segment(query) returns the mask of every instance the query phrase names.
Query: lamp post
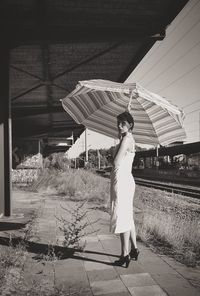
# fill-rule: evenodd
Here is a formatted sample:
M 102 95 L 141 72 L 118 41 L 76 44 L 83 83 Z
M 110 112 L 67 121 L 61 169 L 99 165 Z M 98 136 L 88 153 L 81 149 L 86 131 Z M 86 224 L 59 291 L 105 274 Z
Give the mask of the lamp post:
M 92 146 L 90 145 L 88 145 L 88 137 L 90 134 L 89 135 L 88 130 L 86 127 L 85 132 L 85 167 L 86 167 L 89 161 L 88 152 L 88 148 Z
M 199 113 L 199 142 L 200 140 L 200 111 Z M 198 157 L 198 165 L 200 168 L 200 159 Z
M 159 145 L 157 145 L 156 148 L 156 168 L 158 171 L 159 167 Z
M 87 140 L 87 127 L 85 130 L 85 150 L 86 156 L 85 161 L 87 165 L 88 162 L 88 153 Z
M 98 168 L 100 171 L 100 159 L 101 155 L 100 154 L 99 149 L 97 149 L 97 153 L 98 161 Z

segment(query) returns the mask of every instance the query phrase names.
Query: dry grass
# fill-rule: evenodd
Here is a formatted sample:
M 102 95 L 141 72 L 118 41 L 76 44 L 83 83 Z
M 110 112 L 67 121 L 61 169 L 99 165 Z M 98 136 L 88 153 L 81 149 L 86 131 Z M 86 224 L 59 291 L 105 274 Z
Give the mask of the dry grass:
M 36 222 L 36 212 L 35 214 L 23 230 L 21 230 L 20 236 L 11 236 L 9 241 L 5 237 L 5 243 L 3 238 L 1 238 L 3 244 L 0 248 L 0 295 L 38 296 L 42 295 L 45 296 L 81 296 L 81 290 L 73 290 L 69 287 L 64 287 L 57 282 L 55 266 L 59 259 L 53 245 L 48 245 L 48 252 L 46 255 L 41 252 L 41 259 L 38 260 L 39 256 L 31 257 L 34 255 L 28 252 L 28 241 L 31 241 L 35 233 L 33 228 Z M 44 270 L 48 268 L 48 277 Z M 39 266 L 40 270 L 38 274 L 38 266 Z
M 200 265 L 200 219 L 200 201 L 179 195 L 150 188 L 146 188 L 141 186 L 136 186 L 134 205 L 141 210 L 140 214 L 136 215 L 136 225 L 139 238 L 158 252 L 170 255 L 183 263 L 192 266 Z M 71 200 L 80 201 L 86 200 L 100 204 L 104 211 L 109 204 L 109 190 L 110 186 L 109 179 L 106 179 L 90 171 L 84 170 L 78 170 L 56 171 L 45 170 L 35 185 L 35 189 L 40 190 L 51 190 L 60 195 Z
M 142 213 L 136 217 L 136 223 L 138 231 L 138 235 L 140 239 L 151 246 L 155 250 L 165 254 L 171 255 L 179 261 L 187 265 L 192 266 L 200 265 L 200 232 L 199 228 L 200 224 L 200 202 L 190 198 L 175 194 L 158 190 L 138 186 L 136 191 L 134 205 L 142 210 Z
M 0 246 L 0 289 L 2 289 L 2 288 L 6 282 L 6 280 L 9 274 L 11 269 L 17 268 L 21 266 L 22 262 L 22 258 L 23 258 L 22 254 L 24 254 L 24 250 L 22 251 L 21 247 L 13 248 L 11 244 L 7 247 L 3 246 Z
M 100 176 L 90 171 L 82 169 L 77 170 L 69 169 L 65 171 L 52 170 L 46 169 L 33 186 L 34 190 L 51 190 L 55 193 L 63 196 L 70 199 L 70 200 L 74 200 L 78 201 L 87 200 L 91 202 L 95 202 L 103 204 L 106 204 L 109 199 L 109 193 L 110 187 L 108 179 L 104 179 Z

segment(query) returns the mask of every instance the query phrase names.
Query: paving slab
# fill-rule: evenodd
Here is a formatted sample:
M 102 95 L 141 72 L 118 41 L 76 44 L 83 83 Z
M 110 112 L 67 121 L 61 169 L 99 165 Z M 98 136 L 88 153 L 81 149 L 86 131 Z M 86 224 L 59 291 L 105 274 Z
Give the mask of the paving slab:
M 128 291 L 126 292 L 119 292 L 113 293 L 101 294 L 97 296 L 130 296 L 131 295 Z
M 123 275 L 136 274 L 145 273 L 145 271 L 140 265 L 140 264 L 133 261 L 131 261 L 128 268 L 115 266 L 115 269 L 119 275 Z
M 148 272 L 152 274 L 164 274 L 169 273 L 176 274 L 178 273 L 167 264 L 165 262 L 158 260 L 156 260 L 150 263 L 145 261 L 145 262 L 140 261 L 141 266 Z M 159 259 L 158 257 L 157 259 Z
M 160 286 L 164 288 L 169 287 L 175 287 L 179 286 L 188 288 L 190 285 L 187 280 L 182 277 L 182 276 L 177 273 L 177 274 L 172 273 L 166 274 L 168 273 L 162 274 L 158 273 L 160 274 L 152 274 L 152 277 Z
M 84 267 L 80 268 L 74 267 L 75 268 L 70 267 L 70 268 L 63 266 L 65 265 L 61 266 L 56 265 L 55 268 L 56 283 L 60 286 L 60 285 L 66 287 L 64 288 L 71 287 L 81 289 L 90 287 L 88 280 L 87 274 L 86 273 Z
M 86 271 L 101 270 L 102 270 L 103 273 L 103 270 L 112 269 L 113 269 L 113 265 L 108 261 L 108 263 L 107 264 L 101 261 L 97 262 L 96 263 L 93 259 L 92 261 L 86 261 L 84 262 L 84 266 Z
M 167 294 L 157 285 L 153 285 L 151 286 L 137 287 L 133 287 L 129 288 L 129 290 L 132 296 L 167 296 Z
M 116 272 L 114 268 L 113 269 L 97 270 L 95 270 L 87 271 L 87 275 L 90 282 L 100 281 L 104 281 L 118 279 L 119 277 L 118 273 Z
M 123 273 L 121 268 L 121 272 L 119 269 L 119 273 L 120 275 L 127 274 L 136 274 L 145 273 L 145 270 L 142 268 L 140 263 L 138 262 L 134 262 L 136 261 L 131 260 L 129 267 L 127 271 L 127 273 L 125 269 Z
M 183 286 L 177 286 L 175 287 L 166 287 L 165 290 L 168 295 L 173 296 L 199 296 L 199 292 L 194 287 L 190 286 L 186 287 L 187 286 L 181 287 Z
M 149 286 L 156 285 L 155 281 L 153 279 L 150 275 L 149 273 L 141 273 L 137 274 L 130 274 L 122 275 L 120 276 L 123 282 L 128 288 L 131 287 L 138 287 Z
M 94 295 L 101 295 L 111 293 L 127 292 L 127 289 L 120 279 L 113 279 L 115 280 L 99 281 L 91 282 L 90 284 Z
M 83 241 L 87 242 L 85 243 L 94 242 L 98 242 L 99 240 L 100 239 L 96 236 L 85 236 L 83 239 Z
M 197 268 L 188 267 L 172 258 L 165 255 L 161 255 L 160 257 L 166 262 L 170 265 L 169 266 L 175 270 L 186 279 L 193 285 L 195 285 L 199 292 L 199 296 L 200 294 L 200 268 L 197 269 Z

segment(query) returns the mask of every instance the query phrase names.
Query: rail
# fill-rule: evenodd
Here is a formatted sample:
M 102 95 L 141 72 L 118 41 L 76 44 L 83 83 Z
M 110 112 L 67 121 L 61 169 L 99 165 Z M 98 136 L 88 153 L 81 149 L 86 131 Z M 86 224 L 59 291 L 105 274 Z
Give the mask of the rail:
M 181 194 L 186 196 L 191 197 L 198 199 L 200 199 L 200 188 L 196 187 L 193 187 L 189 186 L 187 188 L 185 184 L 178 184 L 180 185 L 175 184 L 171 184 L 157 181 L 151 180 L 147 180 L 142 178 L 134 177 L 135 181 L 135 183 L 142 186 L 149 187 L 178 194 Z M 101 170 L 97 170 L 96 172 L 104 177 L 109 178 L 110 174 L 110 172 L 109 171 Z
M 147 187 L 149 187 L 166 191 L 187 196 L 195 198 L 200 199 L 200 189 L 196 188 L 183 187 L 182 185 L 178 186 L 173 184 L 167 184 L 159 182 L 151 181 L 138 178 L 135 178 L 135 180 L 136 184 Z

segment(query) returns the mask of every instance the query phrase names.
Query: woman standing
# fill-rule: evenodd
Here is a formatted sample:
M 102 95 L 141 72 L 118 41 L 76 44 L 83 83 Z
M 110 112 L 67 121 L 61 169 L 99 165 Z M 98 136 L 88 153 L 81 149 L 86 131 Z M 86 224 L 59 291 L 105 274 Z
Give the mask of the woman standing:
M 134 159 L 135 153 L 135 142 L 132 134 L 132 130 L 134 126 L 134 122 L 133 118 L 129 112 L 126 111 L 118 116 L 117 119 L 120 141 L 116 148 L 116 152 L 114 158 L 114 163 L 113 168 L 111 174 L 111 189 L 110 193 L 111 201 L 111 214 L 110 229 L 112 233 L 120 233 L 121 245 L 121 255 L 119 260 L 115 261 L 115 265 L 121 266 L 125 264 L 126 267 L 129 267 L 130 259 L 133 258 L 137 260 L 139 253 L 137 248 L 135 226 L 133 218 L 133 200 L 135 189 L 135 183 L 132 174 L 132 164 Z M 131 250 L 129 253 L 129 242 L 131 242 Z

